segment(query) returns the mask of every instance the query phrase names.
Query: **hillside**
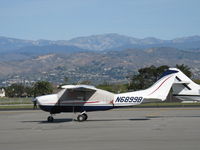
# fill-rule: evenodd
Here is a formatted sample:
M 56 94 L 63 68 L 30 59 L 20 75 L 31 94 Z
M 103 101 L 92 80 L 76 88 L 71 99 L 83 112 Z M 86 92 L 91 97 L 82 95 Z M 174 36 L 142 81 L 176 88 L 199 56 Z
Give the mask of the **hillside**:
M 140 68 L 152 65 L 160 66 L 161 65 L 168 65 L 173 67 L 177 64 L 185 64 L 191 67 L 195 77 L 200 77 L 200 58 L 200 52 L 185 51 L 173 48 L 168 48 L 148 48 L 143 50 L 139 49 L 128 49 L 121 51 L 106 51 L 100 53 L 98 52 L 85 51 L 73 53 L 67 53 L 57 54 L 53 53 L 34 56 L 29 56 L 21 54 L 25 58 L 20 60 L 6 61 L 6 59 L 0 62 L 0 76 L 2 85 L 10 84 L 18 81 L 30 83 L 30 82 L 38 80 L 47 80 L 58 84 L 63 83 L 64 78 L 67 77 L 69 78 L 70 82 L 80 82 L 85 80 L 89 80 L 95 83 L 101 83 L 105 81 L 114 82 L 123 82 L 127 81 L 126 77 L 131 75 Z
M 58 84 L 63 83 L 64 78 L 66 77 L 70 78 L 70 82 L 80 82 L 84 80 L 89 80 L 95 83 L 101 83 L 105 81 L 114 82 L 127 82 L 126 78 L 135 73 L 140 68 L 152 65 L 160 66 L 161 65 L 168 65 L 173 67 L 177 64 L 185 64 L 192 68 L 195 77 L 200 78 L 200 36 L 183 37 L 170 40 L 164 40 L 151 37 L 141 39 L 112 33 L 112 34 L 95 35 L 84 37 L 79 37 L 69 40 L 61 40 L 57 41 L 45 40 L 25 40 L 13 38 L 0 37 L 0 84 L 3 86 L 15 83 L 21 82 L 29 84 L 38 80 L 47 80 Z

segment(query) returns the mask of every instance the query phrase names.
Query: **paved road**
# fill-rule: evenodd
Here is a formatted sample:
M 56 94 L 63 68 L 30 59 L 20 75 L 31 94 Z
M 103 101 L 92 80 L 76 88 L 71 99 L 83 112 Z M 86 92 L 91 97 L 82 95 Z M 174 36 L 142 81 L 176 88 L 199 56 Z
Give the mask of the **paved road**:
M 161 150 L 196 150 L 200 149 L 200 108 L 140 108 L 134 109 L 124 109 L 102 112 L 94 112 L 88 113 L 89 117 L 89 121 L 80 123 L 72 120 L 71 118 L 76 116 L 72 114 L 60 114 L 55 116 L 56 120 L 54 123 L 47 123 L 46 119 L 49 114 L 38 110 L 32 111 L 0 111 L 0 148 L 3 150 L 14 150 L 18 149 L 23 150 L 33 150 L 37 149 L 48 150 L 79 150 L 77 149 L 86 150 Z

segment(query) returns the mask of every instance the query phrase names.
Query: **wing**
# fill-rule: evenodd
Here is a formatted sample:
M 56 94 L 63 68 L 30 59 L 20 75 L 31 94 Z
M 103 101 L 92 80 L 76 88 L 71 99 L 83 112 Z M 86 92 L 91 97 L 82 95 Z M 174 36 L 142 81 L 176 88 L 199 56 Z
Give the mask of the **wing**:
M 94 86 L 86 85 L 65 85 L 61 87 L 64 89 L 70 89 L 68 90 L 72 89 L 70 90 L 83 91 L 96 91 L 97 90 Z

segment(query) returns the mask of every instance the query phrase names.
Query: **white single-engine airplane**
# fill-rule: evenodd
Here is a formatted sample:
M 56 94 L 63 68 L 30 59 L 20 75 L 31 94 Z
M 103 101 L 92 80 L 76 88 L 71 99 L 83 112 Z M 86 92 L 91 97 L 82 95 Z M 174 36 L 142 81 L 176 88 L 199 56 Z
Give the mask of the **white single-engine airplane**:
M 40 108 L 45 111 L 50 112 L 51 116 L 47 118 L 48 122 L 53 122 L 54 118 L 52 116 L 54 114 L 64 112 L 74 112 L 74 113 L 78 112 L 80 113 L 77 117 L 77 121 L 83 121 L 87 120 L 88 116 L 87 116 L 86 112 L 93 111 L 98 111 L 107 110 L 115 108 L 129 106 L 138 105 L 142 103 L 164 101 L 166 98 L 174 82 L 176 76 L 177 70 L 169 70 L 155 83 L 149 88 L 144 90 L 137 91 L 119 94 L 115 94 L 104 90 L 98 89 L 92 86 L 84 85 L 70 85 L 62 86 L 63 90 L 62 90 L 56 94 L 47 95 L 36 97 L 37 102 Z
M 195 83 L 182 72 L 179 69 L 175 68 L 168 68 L 170 69 L 166 72 L 172 71 L 176 71 L 178 72 L 174 75 L 176 75 L 175 80 L 172 86 L 173 92 L 173 96 L 174 96 L 181 100 L 186 101 L 200 101 L 200 85 L 199 85 Z

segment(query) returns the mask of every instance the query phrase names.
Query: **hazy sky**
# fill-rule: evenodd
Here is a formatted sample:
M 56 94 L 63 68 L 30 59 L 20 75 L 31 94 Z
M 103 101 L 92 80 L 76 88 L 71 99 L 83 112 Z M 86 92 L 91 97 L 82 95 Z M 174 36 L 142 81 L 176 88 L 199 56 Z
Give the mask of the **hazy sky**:
M 26 39 L 42 39 L 59 40 L 61 39 L 66 40 L 74 37 L 108 33 L 118 33 L 139 38 L 150 37 L 155 37 L 163 39 L 169 39 L 186 36 L 196 35 L 200 35 L 200 0 L 0 0 L 0 36 L 5 36 Z

